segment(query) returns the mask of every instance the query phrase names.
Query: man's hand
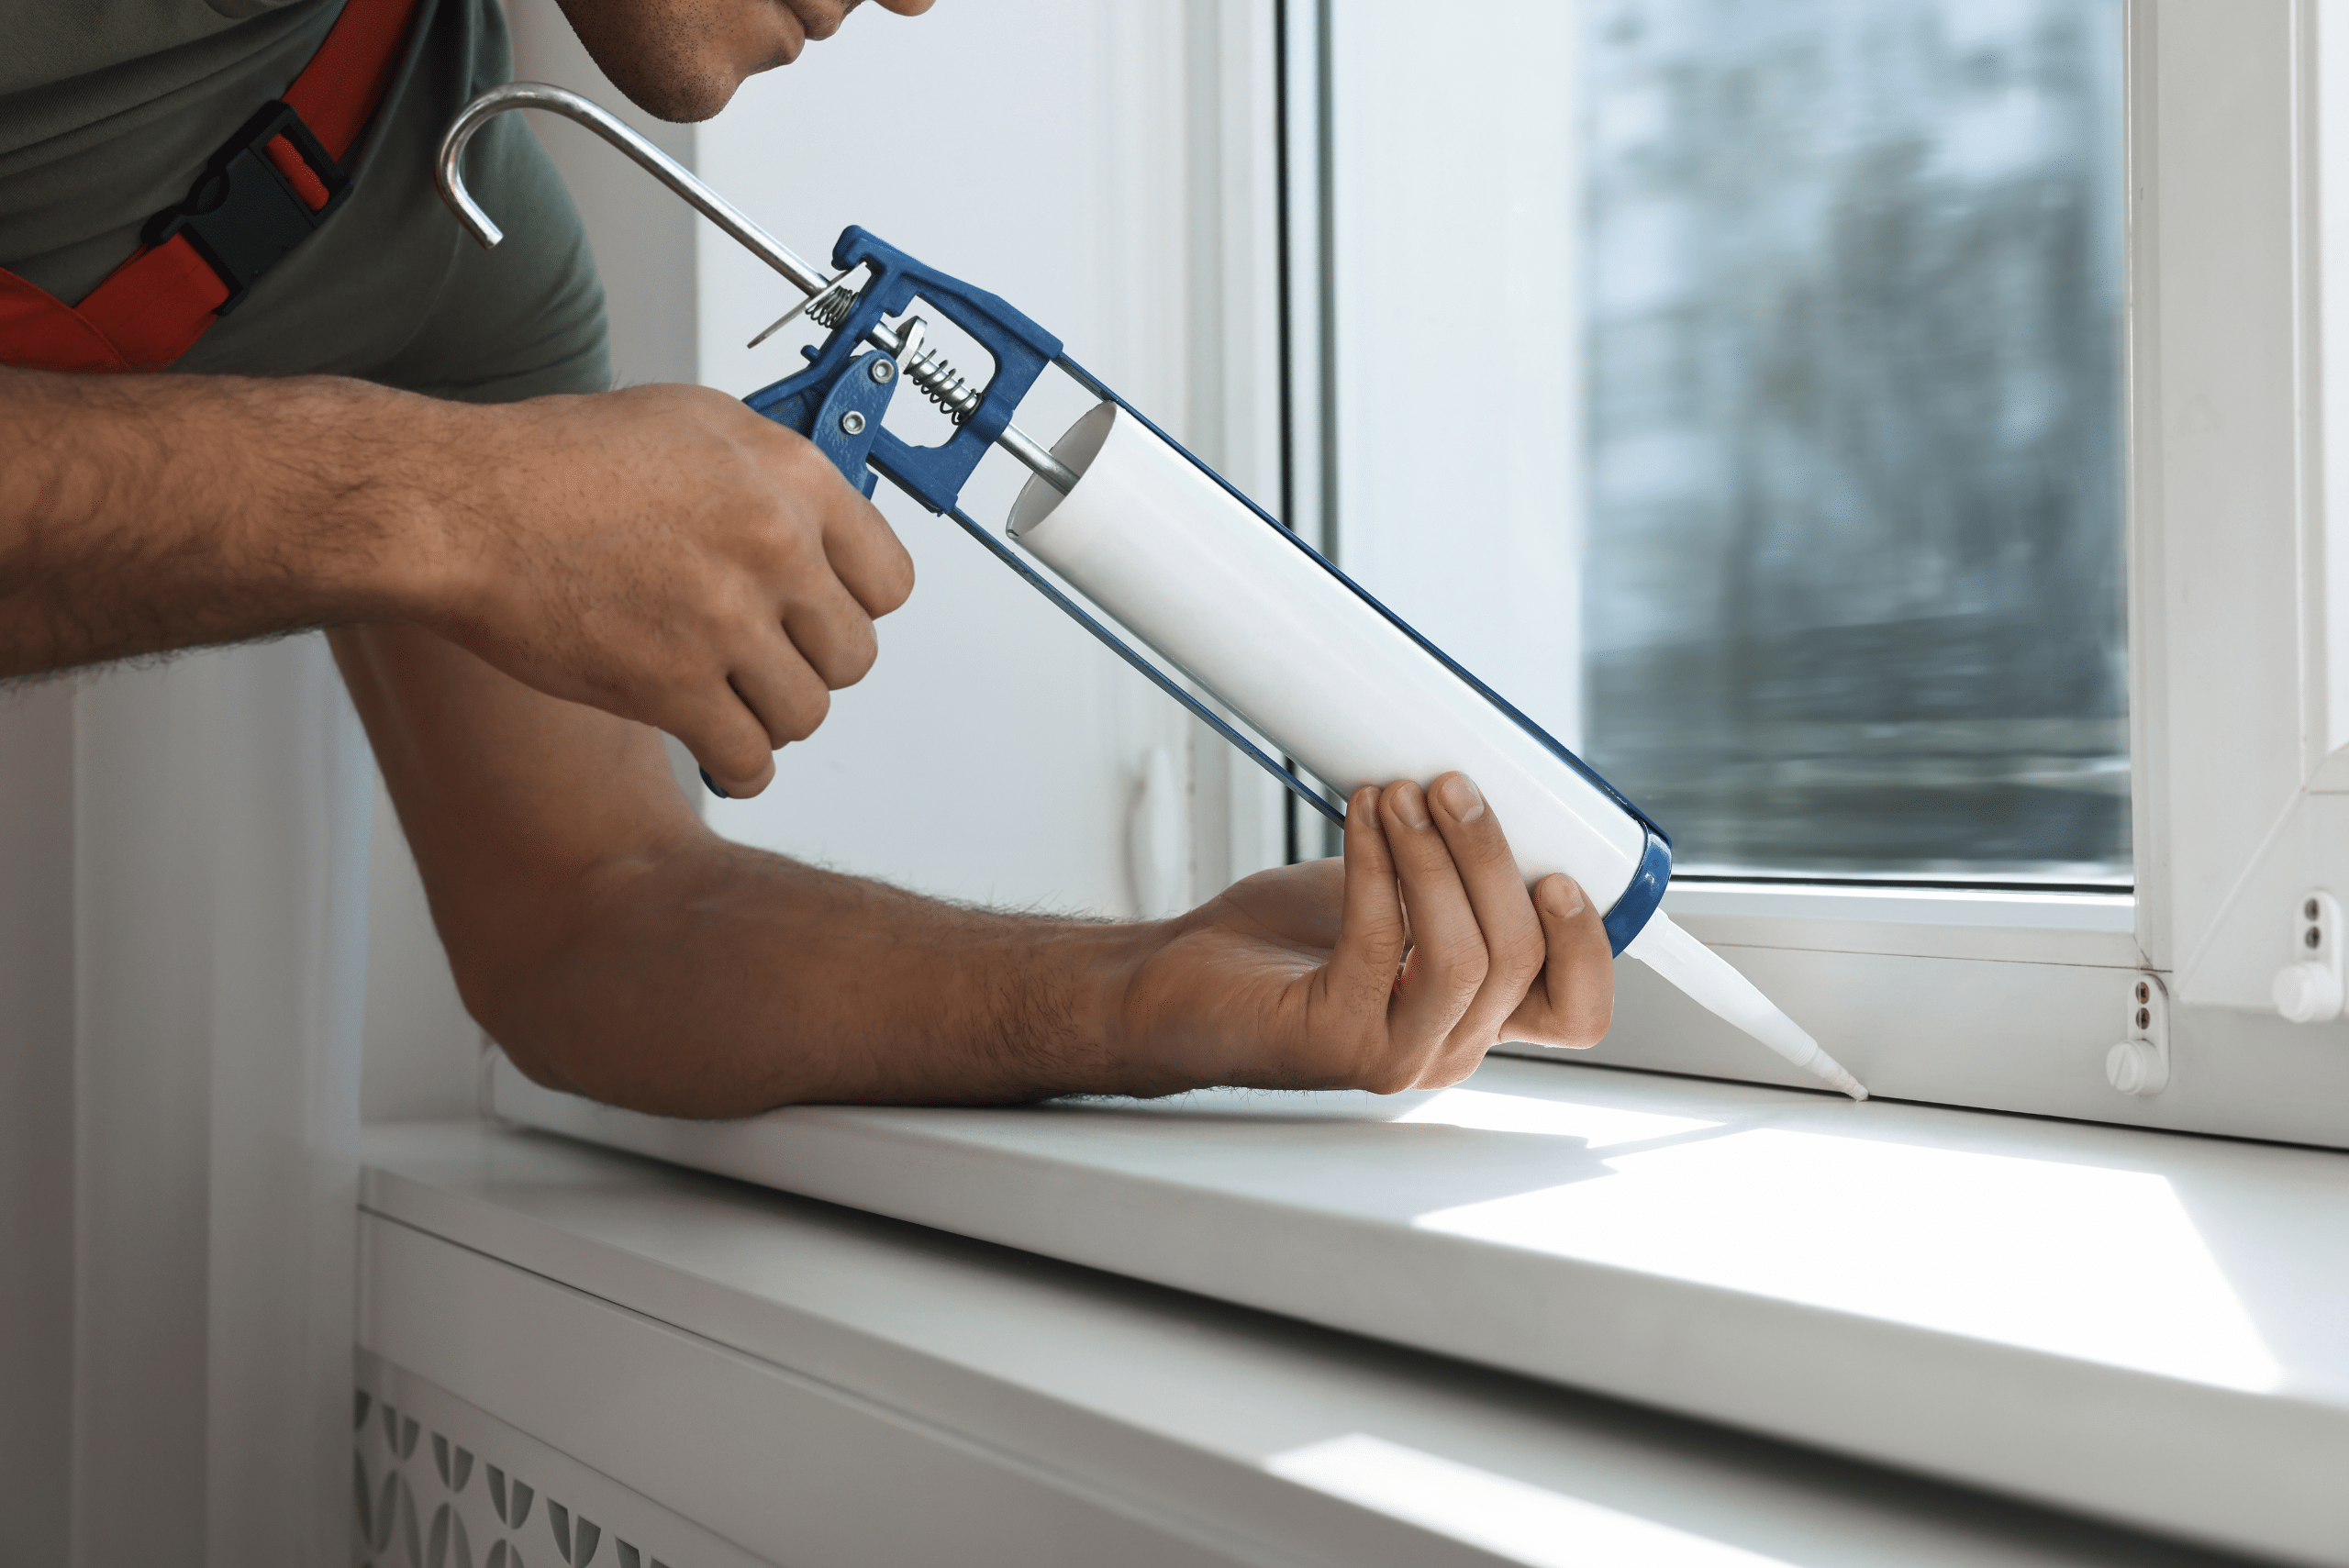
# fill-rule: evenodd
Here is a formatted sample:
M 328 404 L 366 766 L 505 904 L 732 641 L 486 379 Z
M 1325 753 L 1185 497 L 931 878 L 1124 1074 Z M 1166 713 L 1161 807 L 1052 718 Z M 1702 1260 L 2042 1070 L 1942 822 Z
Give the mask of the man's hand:
M 829 692 L 861 681 L 878 652 L 873 620 L 902 606 L 913 587 L 912 560 L 879 514 L 811 444 L 718 392 L 662 384 L 585 397 L 551 397 L 466 412 L 470 426 L 448 467 L 428 480 L 422 504 L 441 523 L 440 568 L 413 617 L 538 690 L 647 723 L 676 736 L 730 796 L 756 795 L 774 776 L 773 751 L 812 733 L 829 711 Z
M 1358 791 L 1349 804 L 1342 860 L 1272 870 L 1246 879 L 1169 929 L 1164 944 L 1141 966 L 1127 999 L 1128 1026 L 1144 1060 L 1164 1070 L 1167 1088 L 1210 1083 L 1279 1088 L 1364 1088 L 1381 1093 L 1448 1085 L 1466 1077 L 1500 1040 L 1586 1049 L 1606 1034 L 1612 1007 L 1612 959 L 1598 913 L 1567 876 L 1553 873 L 1528 894 L 1497 821 L 1466 775 L 1446 773 L 1426 793 L 1411 782 Z
M 671 385 L 484 407 L 438 401 L 336 378 L 105 377 L 0 370 L 0 678 L 328 625 L 409 621 L 441 634 L 530 687 L 674 732 L 730 795 L 755 795 L 773 775 L 772 749 L 808 734 L 827 713 L 829 692 L 862 678 L 875 656 L 873 618 L 899 606 L 912 588 L 911 561 L 878 514 L 808 443 L 714 391 Z

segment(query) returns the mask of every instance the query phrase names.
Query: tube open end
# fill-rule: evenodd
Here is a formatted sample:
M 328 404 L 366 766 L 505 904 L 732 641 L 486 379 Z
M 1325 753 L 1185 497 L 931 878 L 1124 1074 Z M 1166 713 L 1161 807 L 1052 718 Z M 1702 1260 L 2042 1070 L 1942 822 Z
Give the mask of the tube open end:
M 1050 453 L 1068 471 L 1080 479 L 1101 452 L 1120 413 L 1116 404 L 1105 400 L 1078 419 L 1053 445 Z M 1007 522 L 1013 538 L 1022 539 L 1049 518 L 1074 485 L 1055 485 L 1039 473 L 1026 482 L 1015 501 Z

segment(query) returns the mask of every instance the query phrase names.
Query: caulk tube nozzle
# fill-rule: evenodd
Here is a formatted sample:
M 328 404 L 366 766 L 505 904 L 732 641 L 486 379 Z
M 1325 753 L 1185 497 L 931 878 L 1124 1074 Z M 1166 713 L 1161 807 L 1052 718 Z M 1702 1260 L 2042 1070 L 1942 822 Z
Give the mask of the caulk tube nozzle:
M 1761 1041 L 1796 1066 L 1809 1072 L 1858 1101 L 1867 1098 L 1866 1089 L 1727 961 L 1657 911 L 1625 949 L 1626 955 L 1639 959 L 1709 1010 Z

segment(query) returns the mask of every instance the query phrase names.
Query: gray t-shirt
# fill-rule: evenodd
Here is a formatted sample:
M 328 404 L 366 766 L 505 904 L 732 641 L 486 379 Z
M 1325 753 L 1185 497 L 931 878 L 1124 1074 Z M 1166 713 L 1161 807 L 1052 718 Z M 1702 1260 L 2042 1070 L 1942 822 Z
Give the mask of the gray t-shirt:
M 466 167 L 469 187 L 508 235 L 496 251 L 482 252 L 437 197 L 431 168 L 440 136 L 468 99 L 511 76 L 511 44 L 497 0 L 421 0 L 394 83 L 348 161 L 357 176 L 353 195 L 323 227 L 269 272 L 173 368 L 188 373 L 341 373 L 436 395 L 484 402 L 605 388 L 610 378 L 602 294 L 579 217 L 551 161 L 518 115 L 498 117 L 472 143 Z M 264 103 L 284 94 L 341 12 L 339 0 L 0 0 L 0 265 L 73 304 L 135 250 L 147 218 L 182 201 L 212 153 Z

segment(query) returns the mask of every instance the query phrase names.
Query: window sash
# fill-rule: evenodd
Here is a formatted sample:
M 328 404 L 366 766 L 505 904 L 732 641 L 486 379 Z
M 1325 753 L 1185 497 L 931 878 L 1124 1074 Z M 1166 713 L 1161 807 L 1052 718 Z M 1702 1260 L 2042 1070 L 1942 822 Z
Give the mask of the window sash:
M 2328 229 L 2349 240 L 2349 116 L 2332 112 L 2343 157 L 2326 162 L 2319 84 L 2339 80 L 2349 104 L 2349 27 L 2321 38 L 2314 0 L 2127 0 L 2125 88 L 2128 187 L 2126 371 L 2134 896 L 1724 883 L 1677 884 L 1664 906 L 1742 966 L 1881 1092 L 1951 1104 L 2349 1146 L 2349 1024 L 2289 1026 L 2261 995 L 2271 959 L 2243 887 L 2310 790 L 2348 802 L 2349 744 L 2349 545 L 2328 539 L 2321 483 L 2327 435 L 2349 450 L 2349 412 L 2326 418 L 2321 395 L 2325 360 L 2349 361 L 2349 325 L 2322 329 L 2319 283 Z M 1325 6 L 1285 0 L 1287 343 L 1290 515 L 1312 533 L 1324 526 L 1323 490 L 1341 466 L 1325 392 L 1332 317 L 1323 251 L 1330 204 Z M 1588 1060 L 1765 1082 L 1798 1079 L 1633 964 L 1622 964 L 1615 1029 Z M 2104 1057 L 2126 1032 L 2132 985 L 2143 976 L 2184 990 L 2170 1016 L 2171 1084 L 2152 1097 L 2121 1095 L 2106 1079 Z

